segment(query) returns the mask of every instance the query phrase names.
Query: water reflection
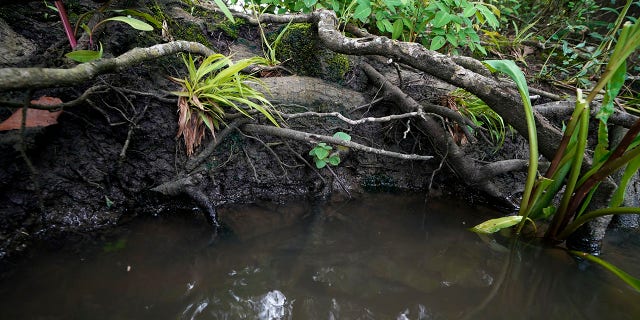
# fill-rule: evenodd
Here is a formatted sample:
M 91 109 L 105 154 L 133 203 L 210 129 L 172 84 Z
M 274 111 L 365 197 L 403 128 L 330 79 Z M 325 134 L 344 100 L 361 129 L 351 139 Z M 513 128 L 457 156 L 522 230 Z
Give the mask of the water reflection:
M 309 319 L 568 319 L 639 319 L 640 315 L 639 295 L 597 267 L 587 265 L 582 269 L 561 250 L 541 250 L 536 246 L 522 244 L 511 258 L 508 251 L 494 249 L 465 229 L 484 219 L 481 208 L 466 207 L 456 202 L 432 202 L 425 206 L 422 197 L 379 195 L 365 199 L 336 205 L 323 205 L 310 209 L 302 223 L 269 233 L 229 236 L 210 246 L 208 229 L 190 217 L 173 217 L 140 221 L 128 226 L 119 237 L 94 245 L 85 245 L 79 250 L 44 252 L 18 266 L 0 281 L 0 319 Z M 628 252 L 639 250 L 638 234 L 607 245 L 605 257 L 633 274 L 640 274 L 638 260 L 630 260 Z M 624 253 L 616 250 L 622 242 L 626 247 Z

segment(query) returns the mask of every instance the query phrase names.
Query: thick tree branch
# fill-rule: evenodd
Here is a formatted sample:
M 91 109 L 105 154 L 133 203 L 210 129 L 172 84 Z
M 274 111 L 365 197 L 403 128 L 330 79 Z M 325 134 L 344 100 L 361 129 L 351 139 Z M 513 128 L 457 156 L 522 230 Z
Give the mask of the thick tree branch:
M 554 116 L 559 118 L 568 119 L 574 111 L 575 105 L 575 101 L 557 101 L 534 106 L 536 111 L 548 117 Z M 630 128 L 637 121 L 638 117 L 634 115 L 617 110 L 609 117 L 608 123 L 610 123 L 622 126 L 626 128 Z M 595 106 L 590 111 L 591 116 L 595 117 L 598 112 L 601 104 L 591 103 Z
M 509 172 L 523 170 L 528 167 L 528 160 L 522 159 L 508 159 L 510 160 L 505 160 L 493 162 L 481 167 L 480 179 L 489 179 L 497 175 Z
M 207 56 L 216 52 L 197 42 L 179 41 L 175 41 L 167 43 L 155 45 L 147 48 L 135 48 L 115 58 L 98 60 L 93 62 L 83 63 L 69 69 L 47 68 L 4 68 L 0 69 L 0 91 L 16 90 L 26 88 L 36 89 L 41 88 L 72 86 L 92 79 L 101 74 L 122 71 L 129 67 L 145 61 L 180 52 L 188 52 Z
M 381 55 L 393 59 L 397 62 L 406 64 L 456 86 L 463 88 L 479 97 L 526 138 L 527 126 L 523 113 L 522 103 L 518 94 L 513 90 L 504 86 L 492 78 L 483 76 L 461 66 L 448 56 L 429 50 L 419 44 L 395 41 L 385 37 L 371 36 L 364 38 L 347 38 L 337 30 L 337 18 L 333 12 L 325 10 L 320 10 L 314 13 L 318 18 L 318 34 L 323 44 L 329 49 L 336 52 L 355 55 Z M 561 137 L 561 132 L 540 115 L 536 114 L 540 152 L 548 158 L 552 159 Z

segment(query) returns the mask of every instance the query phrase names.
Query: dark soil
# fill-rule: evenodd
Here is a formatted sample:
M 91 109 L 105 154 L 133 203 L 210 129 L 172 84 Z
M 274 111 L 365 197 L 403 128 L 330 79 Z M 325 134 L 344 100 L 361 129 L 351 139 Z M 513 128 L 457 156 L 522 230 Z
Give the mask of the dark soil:
M 166 77 L 182 73 L 181 58 L 169 57 L 155 63 L 145 63 L 119 74 L 101 76 L 90 83 L 80 84 L 76 87 L 41 90 L 32 93 L 33 98 L 43 95 L 59 97 L 65 102 L 74 99 L 90 86 L 104 84 L 113 88 L 91 98 L 89 103 L 65 110 L 54 126 L 27 130 L 25 144 L 31 168 L 19 152 L 21 139 L 19 131 L 0 132 L 0 260 L 23 251 L 36 241 L 52 241 L 72 237 L 85 238 L 141 215 L 172 214 L 177 211 L 199 209 L 196 203 L 186 195 L 171 197 L 151 192 L 153 187 L 172 180 L 183 173 L 186 160 L 183 141 L 176 139 L 177 123 L 176 105 L 163 100 L 117 89 L 121 88 L 143 92 L 160 92 L 177 89 Z M 261 203 L 283 203 L 293 200 L 333 199 L 337 201 L 366 192 L 395 192 L 425 190 L 438 163 L 409 162 L 358 152 L 345 154 L 339 167 L 333 168 L 335 175 L 326 169 L 319 171 L 306 165 L 300 159 L 311 161 L 307 156 L 312 145 L 269 137 L 250 137 L 236 132 L 222 142 L 212 157 L 207 160 L 207 170 L 196 187 L 220 210 L 222 223 L 238 220 L 227 217 L 235 211 L 223 209 L 240 204 Z M 62 56 L 68 49 L 59 21 L 42 3 L 35 2 L 25 5 L 0 6 L 0 16 L 18 33 L 36 45 L 36 52 L 17 63 L 0 67 L 21 66 L 63 67 L 71 64 Z M 401 137 L 407 126 L 402 122 L 362 125 L 353 130 L 338 123 L 296 123 L 291 126 L 312 126 L 320 133 L 331 133 L 339 130 L 348 131 L 353 137 L 370 145 L 396 151 L 430 154 L 429 142 L 413 131 L 407 138 Z M 108 55 L 117 55 L 134 47 L 149 45 L 150 40 L 127 28 L 114 24 L 99 37 Z M 204 35 L 223 53 L 227 44 L 254 43 L 259 39 L 244 26 L 235 39 L 219 29 Z M 447 175 L 446 169 L 436 174 L 432 189 L 441 192 L 461 192 Z M 0 100 L 22 101 L 27 92 L 0 93 Z M 95 6 L 92 2 L 81 1 L 71 9 L 78 13 Z M 385 115 L 390 107 L 379 106 L 369 112 L 370 116 Z M 0 108 L 0 122 L 16 109 L 4 106 Z

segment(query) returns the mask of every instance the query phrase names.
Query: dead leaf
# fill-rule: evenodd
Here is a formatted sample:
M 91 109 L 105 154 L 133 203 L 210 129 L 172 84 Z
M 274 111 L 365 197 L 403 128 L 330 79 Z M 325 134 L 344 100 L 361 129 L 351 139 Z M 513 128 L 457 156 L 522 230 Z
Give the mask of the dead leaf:
M 28 128 L 37 127 L 46 127 L 57 123 L 57 119 L 63 111 L 50 112 L 46 110 L 32 109 L 27 109 L 27 117 L 25 126 Z M 8 118 L 4 122 L 0 123 L 0 131 L 16 130 L 21 128 L 23 109 L 18 109 Z M 61 104 L 63 102 L 58 98 L 44 96 L 36 100 L 32 100 L 31 104 L 43 105 L 45 106 Z

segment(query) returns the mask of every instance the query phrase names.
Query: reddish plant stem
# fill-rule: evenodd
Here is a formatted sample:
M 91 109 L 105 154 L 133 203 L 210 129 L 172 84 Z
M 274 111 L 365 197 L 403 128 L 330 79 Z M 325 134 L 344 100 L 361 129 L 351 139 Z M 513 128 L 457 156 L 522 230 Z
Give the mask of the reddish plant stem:
M 55 5 L 59 13 L 60 18 L 63 24 L 64 29 L 72 49 L 73 49 L 77 46 L 77 42 L 74 33 L 73 29 L 70 24 L 68 18 L 66 11 L 62 2 L 62 0 L 56 0 Z

